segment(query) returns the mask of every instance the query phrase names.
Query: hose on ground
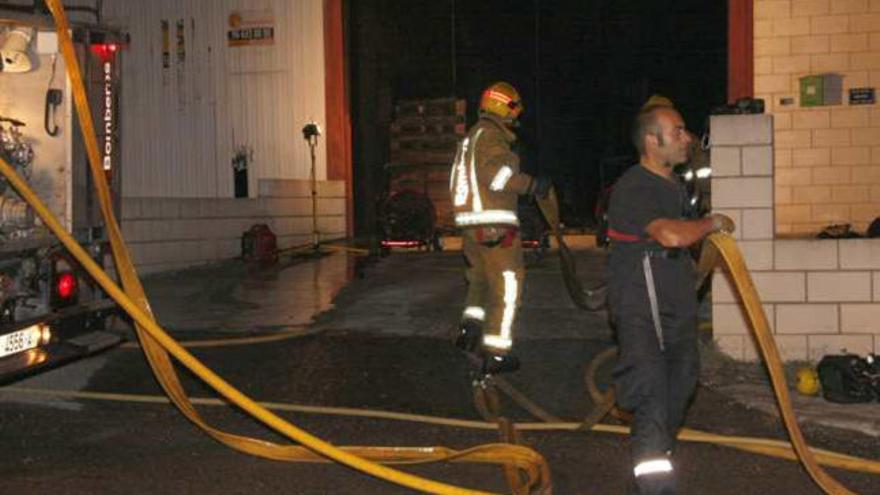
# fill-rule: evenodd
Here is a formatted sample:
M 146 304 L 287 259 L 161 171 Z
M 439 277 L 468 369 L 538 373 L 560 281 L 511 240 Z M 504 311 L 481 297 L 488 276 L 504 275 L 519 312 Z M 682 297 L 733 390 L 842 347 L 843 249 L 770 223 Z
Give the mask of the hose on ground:
M 164 391 L 179 410 L 191 421 L 215 439 L 236 450 L 258 456 L 276 460 L 299 461 L 304 458 L 304 446 L 320 455 L 381 479 L 424 492 L 443 494 L 469 494 L 486 492 L 453 486 L 393 469 L 381 464 L 386 457 L 392 459 L 400 455 L 400 449 L 362 451 L 355 448 L 339 448 L 296 427 L 263 407 L 233 387 L 199 361 L 175 341 L 156 323 L 113 211 L 109 188 L 102 167 L 89 101 L 86 94 L 78 59 L 71 37 L 70 27 L 61 0 L 47 0 L 47 5 L 55 21 L 61 51 L 72 86 L 76 112 L 85 143 L 91 173 L 110 241 L 116 269 L 122 280 L 124 291 L 112 281 L 68 233 L 28 186 L 5 161 L 0 160 L 0 170 L 18 192 L 34 209 L 44 223 L 102 288 L 132 317 L 144 353 Z M 274 430 L 303 446 L 282 445 L 260 439 L 232 434 L 214 428 L 201 418 L 184 390 L 171 361 L 172 356 L 225 398 Z M 458 460 L 470 459 L 516 466 L 523 472 L 532 486 L 549 486 L 549 478 L 539 479 L 540 474 L 549 472 L 543 457 L 530 449 L 516 445 L 506 445 L 499 447 L 477 448 L 454 454 Z M 435 455 L 443 449 L 412 449 L 411 455 Z

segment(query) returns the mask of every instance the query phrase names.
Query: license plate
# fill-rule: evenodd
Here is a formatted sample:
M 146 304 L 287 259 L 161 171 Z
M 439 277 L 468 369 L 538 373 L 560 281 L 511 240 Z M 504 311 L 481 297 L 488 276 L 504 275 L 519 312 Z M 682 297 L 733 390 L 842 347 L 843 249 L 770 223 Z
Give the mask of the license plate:
M 0 358 L 37 347 L 39 343 L 41 333 L 38 326 L 34 325 L 21 330 L 0 336 Z

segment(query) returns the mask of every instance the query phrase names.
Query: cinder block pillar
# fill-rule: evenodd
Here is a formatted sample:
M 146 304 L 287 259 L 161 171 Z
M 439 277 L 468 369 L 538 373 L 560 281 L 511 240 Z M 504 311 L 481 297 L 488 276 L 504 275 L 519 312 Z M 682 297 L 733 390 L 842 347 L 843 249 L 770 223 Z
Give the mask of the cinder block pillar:
M 774 265 L 774 238 L 773 135 L 773 116 L 764 114 L 712 116 L 710 121 L 711 139 L 711 161 L 713 172 L 711 183 L 713 211 L 730 216 L 737 224 L 736 239 L 751 270 L 772 270 Z M 733 289 L 724 273 L 718 272 L 713 281 L 713 331 L 716 342 L 721 350 L 738 359 L 750 359 L 755 357 L 755 347 L 738 299 L 732 296 Z M 765 311 L 772 326 L 774 320 L 774 304 L 765 304 Z

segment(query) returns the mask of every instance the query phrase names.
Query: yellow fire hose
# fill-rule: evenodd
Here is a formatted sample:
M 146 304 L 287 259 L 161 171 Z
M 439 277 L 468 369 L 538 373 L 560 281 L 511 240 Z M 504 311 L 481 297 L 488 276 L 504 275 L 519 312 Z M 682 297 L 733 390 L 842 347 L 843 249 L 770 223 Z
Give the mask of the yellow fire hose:
M 361 248 L 339 244 L 336 242 L 344 242 L 348 239 L 338 239 L 336 240 L 331 240 L 320 243 L 316 246 L 312 243 L 296 245 L 276 250 L 277 254 L 293 253 L 295 254 L 318 250 L 324 250 L 338 252 L 348 252 L 361 255 L 370 255 L 370 249 Z
M 705 255 L 710 260 L 719 254 L 741 297 L 763 358 L 770 375 L 777 402 L 789 435 L 795 450 L 804 467 L 816 483 L 827 493 L 836 495 L 853 493 L 834 479 L 818 465 L 814 456 L 806 444 L 793 410 L 791 400 L 785 379 L 782 362 L 759 298 L 741 254 L 733 238 L 725 233 L 717 233 L 709 236 L 704 248 L 711 251 Z
M 257 335 L 242 337 L 233 337 L 210 339 L 204 339 L 185 341 L 177 341 L 183 348 L 210 348 L 239 346 L 281 341 L 294 338 L 298 338 L 319 333 L 321 331 L 313 331 L 309 329 L 304 325 L 296 325 L 294 329 L 283 331 L 270 333 L 263 335 Z M 122 348 L 141 348 L 139 342 L 126 342 L 121 345 Z
M 47 4 L 55 20 L 62 53 L 73 88 L 73 94 L 81 129 L 84 137 L 91 170 L 111 244 L 117 271 L 121 276 L 125 292 L 116 285 L 65 230 L 28 186 L 7 163 L 0 161 L 0 170 L 18 192 L 34 209 L 43 222 L 59 239 L 84 268 L 101 286 L 133 319 L 142 348 L 156 376 L 169 398 L 187 418 L 217 440 L 236 450 L 269 459 L 295 461 L 313 458 L 312 451 L 324 457 L 385 480 L 425 492 L 441 494 L 480 494 L 486 492 L 458 487 L 427 479 L 396 470 L 375 462 L 398 462 L 403 459 L 441 460 L 445 459 L 514 465 L 528 478 L 528 485 L 548 494 L 550 484 L 545 459 L 529 448 L 513 445 L 485 445 L 458 452 L 441 448 L 338 448 L 292 425 L 243 394 L 202 364 L 177 343 L 156 324 L 111 207 L 110 194 L 101 166 L 94 126 L 66 16 L 60 0 L 48 0 Z M 198 414 L 177 377 L 169 353 L 228 400 L 278 432 L 302 445 L 281 445 L 263 440 L 223 432 L 208 425 Z
M 274 411 L 411 422 L 445 427 L 481 430 L 497 430 L 497 423 L 385 411 L 335 407 L 305 405 L 276 402 L 260 402 L 261 406 Z M 799 460 L 790 442 L 764 438 L 718 435 L 684 427 L 677 437 L 682 441 L 698 443 L 710 443 L 761 455 L 779 458 L 795 462 Z M 0 388 L 0 394 L 15 394 L 85 400 L 156 404 L 169 404 L 169 397 L 152 395 L 12 387 Z M 820 463 L 826 466 L 871 474 L 880 475 L 880 462 L 826 450 L 810 447 Z M 582 431 L 582 422 L 520 422 L 513 424 L 517 431 L 547 432 L 558 431 Z M 594 432 L 628 435 L 631 431 L 627 426 L 597 424 L 590 428 Z M 193 403 L 202 406 L 229 407 L 227 402 L 214 398 L 192 398 Z
M 485 379 L 473 383 L 474 400 L 478 411 L 485 420 L 497 424 L 501 440 L 507 444 L 519 444 L 521 439 L 512 422 L 507 418 L 501 415 L 500 399 L 494 386 Z M 505 465 L 504 468 L 506 480 L 514 495 L 529 495 L 529 487 L 519 475 L 514 465 Z
M 585 290 L 577 276 L 577 267 L 573 255 L 564 240 L 560 226 L 560 220 L 557 196 L 555 188 L 551 187 L 546 198 L 537 198 L 537 204 L 543 216 L 551 228 L 551 232 L 557 242 L 557 249 L 560 259 L 564 283 L 571 300 L 579 308 L 591 311 L 597 311 L 604 305 L 605 291 L 604 287 Z

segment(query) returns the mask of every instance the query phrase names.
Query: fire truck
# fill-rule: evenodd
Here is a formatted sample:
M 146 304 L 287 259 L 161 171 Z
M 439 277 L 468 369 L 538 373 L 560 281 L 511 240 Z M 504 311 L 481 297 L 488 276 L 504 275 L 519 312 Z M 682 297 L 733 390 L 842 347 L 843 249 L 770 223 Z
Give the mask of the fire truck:
M 51 17 L 39 11 L 7 6 L 0 10 L 0 155 L 30 186 L 75 239 L 102 265 L 109 251 L 97 197 L 94 193 L 87 156 L 72 99 L 71 86 Z M 0 383 L 8 382 L 111 347 L 122 339 L 107 329 L 108 320 L 118 313 L 115 305 L 49 231 L 3 176 L 0 174 Z M 103 155 L 102 167 L 111 187 L 115 210 L 119 211 L 119 101 L 120 52 L 127 40 L 124 33 L 94 24 L 72 23 L 72 33 Z

